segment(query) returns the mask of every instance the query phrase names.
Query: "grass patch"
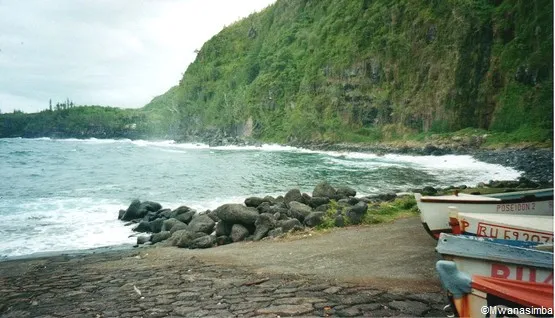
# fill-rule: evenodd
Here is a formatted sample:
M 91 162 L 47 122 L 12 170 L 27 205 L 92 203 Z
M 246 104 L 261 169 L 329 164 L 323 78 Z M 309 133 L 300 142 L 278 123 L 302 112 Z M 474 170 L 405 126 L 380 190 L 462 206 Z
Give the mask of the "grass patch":
M 389 222 L 402 218 L 414 216 L 419 214 L 416 204 L 416 201 L 412 195 L 399 197 L 393 201 L 370 205 L 369 206 L 367 211 L 362 218 L 362 224 L 375 224 Z M 343 215 L 344 225 L 347 226 L 352 224 L 351 220 L 344 214 L 348 208 L 340 205 L 335 201 L 330 201 L 330 206 L 323 218 L 323 222 L 315 229 L 320 230 L 326 230 L 336 226 L 335 222 L 336 217 L 339 213 Z
M 365 224 L 375 224 L 389 222 L 402 218 L 418 215 L 419 213 L 416 204 L 415 198 L 411 195 L 407 195 L 398 198 L 390 202 L 383 202 L 378 205 L 369 206 L 368 212 L 364 215 L 362 223 Z

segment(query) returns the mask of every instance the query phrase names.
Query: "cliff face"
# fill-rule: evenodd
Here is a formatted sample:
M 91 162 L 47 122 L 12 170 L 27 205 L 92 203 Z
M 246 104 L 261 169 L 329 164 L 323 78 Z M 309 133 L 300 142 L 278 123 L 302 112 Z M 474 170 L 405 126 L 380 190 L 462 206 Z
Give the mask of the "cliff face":
M 179 114 L 180 132 L 189 134 L 208 129 L 218 129 L 234 134 L 251 131 L 254 137 L 269 140 L 305 139 L 358 140 L 396 138 L 421 132 L 449 132 L 469 127 L 508 132 L 531 130 L 543 136 L 551 136 L 553 126 L 553 3 L 548 0 L 527 1 L 523 0 L 401 0 L 397 1 L 381 0 L 278 0 L 275 4 L 228 27 L 206 42 L 176 88 L 172 88 L 170 101 Z

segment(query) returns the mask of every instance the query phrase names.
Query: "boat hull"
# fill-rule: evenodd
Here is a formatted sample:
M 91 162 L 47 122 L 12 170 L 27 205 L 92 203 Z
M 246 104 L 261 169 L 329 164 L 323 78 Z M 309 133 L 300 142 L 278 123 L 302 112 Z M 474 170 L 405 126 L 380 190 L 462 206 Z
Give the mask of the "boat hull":
M 463 213 L 458 212 L 450 224 L 453 228 L 453 221 L 457 222 L 462 233 L 484 237 L 512 240 L 545 243 L 554 243 L 553 226 L 553 217 L 536 215 L 532 216 L 512 215 L 505 215 L 501 217 L 497 214 L 489 214 Z
M 547 196 L 534 198 L 526 197 L 521 200 L 512 199 L 505 201 L 497 198 L 493 198 L 489 201 L 482 197 L 479 200 L 473 201 L 471 196 L 458 197 L 453 195 L 452 199 L 438 200 L 434 200 L 433 197 L 423 197 L 419 194 L 415 194 L 417 205 L 420 211 L 420 216 L 424 227 L 431 236 L 437 239 L 442 232 L 451 233 L 451 228 L 449 221 L 449 207 L 456 207 L 460 212 L 481 214 L 488 213 L 511 215 L 536 215 L 553 216 L 553 196 Z
M 476 275 L 535 283 L 543 283 L 553 285 L 553 253 L 526 247 L 536 243 L 498 240 L 484 238 L 460 236 L 456 236 L 447 234 L 441 234 L 436 250 L 441 255 L 443 259 L 452 261 L 456 263 L 458 269 L 470 275 Z M 497 242 L 511 243 L 515 245 L 502 244 Z

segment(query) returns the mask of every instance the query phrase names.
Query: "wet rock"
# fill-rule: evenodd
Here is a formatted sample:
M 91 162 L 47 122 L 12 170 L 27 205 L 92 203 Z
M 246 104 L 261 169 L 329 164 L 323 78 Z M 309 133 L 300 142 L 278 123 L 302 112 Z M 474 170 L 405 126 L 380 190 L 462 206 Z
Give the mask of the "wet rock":
M 145 210 L 140 210 L 141 206 L 141 202 L 137 199 L 132 201 L 132 202 L 129 206 L 126 211 L 122 216 L 121 220 L 125 221 L 129 221 L 135 219 L 144 217 L 145 214 L 146 216 L 147 211 Z
M 255 223 L 256 228 L 253 236 L 253 240 L 257 241 L 263 238 L 271 229 L 275 228 L 276 224 L 276 220 L 275 220 L 273 215 L 268 213 L 263 213 L 265 214 L 260 214 Z
M 120 209 L 118 215 L 118 219 L 123 219 L 121 218 L 125 215 L 126 211 L 127 210 Z
M 292 189 L 287 192 L 284 198 L 284 202 L 286 203 L 290 203 L 292 201 L 301 202 L 303 199 L 302 195 L 299 189 Z
M 163 218 L 161 219 L 167 219 L 171 218 L 172 209 L 162 209 L 158 211 L 157 212 L 157 219 Z
M 231 238 L 233 242 L 237 242 L 242 241 L 249 235 L 249 230 L 244 226 L 240 224 L 234 224 L 232 227 L 231 234 Z
M 209 216 L 205 214 L 200 214 L 202 215 L 196 215 L 191 221 L 188 226 L 188 229 L 193 232 L 202 232 L 208 234 L 212 233 L 215 225 L 215 223 Z
M 153 243 L 157 243 L 165 240 L 171 237 L 172 234 L 168 231 L 162 231 L 164 232 L 154 233 L 151 237 L 151 242 Z
M 319 183 L 314 189 L 312 195 L 312 197 L 327 197 L 331 199 L 335 199 L 336 195 L 336 189 L 331 186 L 327 181 L 326 181 Z
M 297 219 L 302 222 L 303 222 L 306 216 L 308 215 L 312 212 L 312 208 L 302 203 L 294 201 L 293 201 L 289 203 L 290 208 L 288 214 L 292 217 Z
M 226 204 L 219 207 L 215 210 L 218 217 L 223 221 L 234 224 L 254 224 L 259 214 L 257 210 L 253 208 L 246 207 L 242 205 L 238 204 Z
M 306 216 L 304 220 L 304 222 L 307 226 L 312 227 L 313 227 L 317 226 L 321 224 L 323 220 L 323 218 L 325 214 L 324 212 L 312 212 Z
M 216 243 L 216 237 L 211 235 L 206 235 L 195 239 L 189 243 L 189 248 L 192 249 L 197 249 L 208 248 L 213 247 Z

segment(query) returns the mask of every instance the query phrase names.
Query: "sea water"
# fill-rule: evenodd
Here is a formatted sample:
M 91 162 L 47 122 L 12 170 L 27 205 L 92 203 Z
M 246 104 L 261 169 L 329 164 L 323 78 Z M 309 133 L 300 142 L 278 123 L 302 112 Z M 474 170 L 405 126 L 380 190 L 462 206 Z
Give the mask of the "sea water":
M 370 153 L 317 151 L 277 145 L 209 147 L 203 144 L 179 144 L 172 141 L 159 141 L 96 139 L 0 139 L 0 258 L 31 254 L 39 252 L 75 250 L 131 243 L 136 242 L 131 227 L 116 219 L 119 209 L 125 209 L 133 199 L 158 201 L 167 209 L 185 205 L 200 211 L 216 208 L 224 203 L 241 203 L 248 196 L 283 195 L 290 189 L 297 188 L 310 194 L 317 183 L 326 180 L 334 186 L 349 186 L 357 190 L 357 196 L 407 190 L 426 186 L 473 185 L 491 180 L 511 180 L 519 177 L 521 173 L 510 168 L 478 161 L 469 156 L 417 156 L 392 154 L 378 155 Z

